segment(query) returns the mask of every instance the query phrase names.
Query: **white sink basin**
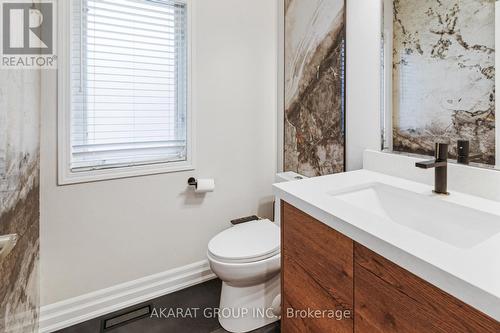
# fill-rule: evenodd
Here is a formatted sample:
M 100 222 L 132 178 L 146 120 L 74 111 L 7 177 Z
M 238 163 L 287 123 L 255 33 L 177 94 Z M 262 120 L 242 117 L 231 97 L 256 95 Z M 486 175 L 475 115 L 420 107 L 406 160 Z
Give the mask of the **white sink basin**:
M 431 186 L 367 170 L 359 170 L 293 182 L 274 184 L 277 199 L 285 201 L 346 236 L 413 273 L 455 297 L 500 321 L 500 202 L 452 190 L 450 196 L 433 195 Z
M 500 217 L 495 215 L 442 200 L 434 195 L 426 195 L 417 193 L 380 183 L 370 183 L 338 191 L 329 192 L 333 197 L 346 203 L 375 217 L 410 228 L 431 237 L 459 248 L 471 248 L 481 243 L 500 232 Z

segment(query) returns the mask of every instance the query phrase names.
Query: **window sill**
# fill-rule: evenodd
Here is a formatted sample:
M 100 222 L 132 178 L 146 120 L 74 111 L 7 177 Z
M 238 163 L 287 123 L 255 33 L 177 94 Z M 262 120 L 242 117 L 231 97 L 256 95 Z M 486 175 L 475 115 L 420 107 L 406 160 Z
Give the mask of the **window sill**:
M 181 162 L 173 162 L 157 164 L 142 165 L 107 169 L 73 172 L 69 168 L 66 170 L 60 170 L 58 177 L 58 185 L 61 186 L 84 183 L 95 182 L 110 180 L 127 178 L 145 176 L 159 174 L 181 172 L 186 171 L 190 171 L 195 169 L 190 161 L 183 161 Z

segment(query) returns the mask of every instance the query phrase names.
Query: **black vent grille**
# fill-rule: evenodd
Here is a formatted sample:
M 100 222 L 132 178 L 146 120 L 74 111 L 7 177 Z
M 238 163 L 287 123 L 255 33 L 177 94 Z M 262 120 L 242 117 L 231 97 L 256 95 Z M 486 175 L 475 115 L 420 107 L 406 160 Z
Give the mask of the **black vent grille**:
M 152 311 L 152 307 L 149 303 L 148 305 L 144 305 L 132 309 L 128 309 L 123 311 L 108 318 L 102 320 L 101 329 L 102 327 L 102 332 L 106 332 L 111 330 L 117 327 L 125 325 L 140 319 L 145 318 L 150 316 Z

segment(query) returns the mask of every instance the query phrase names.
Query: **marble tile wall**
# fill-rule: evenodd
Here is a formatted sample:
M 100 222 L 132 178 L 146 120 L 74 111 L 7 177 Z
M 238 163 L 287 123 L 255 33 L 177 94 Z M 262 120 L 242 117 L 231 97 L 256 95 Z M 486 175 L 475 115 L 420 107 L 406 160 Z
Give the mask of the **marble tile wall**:
M 340 172 L 344 171 L 345 140 L 344 131 L 344 87 L 345 7 L 344 0 L 285 0 L 285 113 L 284 136 L 284 170 L 297 172 L 307 176 L 316 176 Z
M 393 149 L 397 151 L 433 155 L 435 141 L 449 141 L 451 156 L 455 155 L 456 140 L 461 139 L 471 140 L 471 154 L 477 155 L 475 162 L 495 164 L 495 0 L 394 0 L 393 34 Z
M 19 333 L 38 332 L 39 282 L 38 272 L 39 252 L 39 137 L 40 115 L 40 72 L 33 70 L 8 70 L 0 69 L 0 235 L 18 234 L 17 245 L 6 255 L 0 256 L 0 332 Z

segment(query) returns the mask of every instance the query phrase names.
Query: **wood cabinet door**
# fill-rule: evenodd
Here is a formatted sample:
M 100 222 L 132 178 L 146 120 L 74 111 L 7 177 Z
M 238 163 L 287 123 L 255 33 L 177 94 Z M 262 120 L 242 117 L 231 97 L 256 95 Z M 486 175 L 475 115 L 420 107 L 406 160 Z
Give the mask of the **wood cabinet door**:
M 304 333 L 308 332 L 319 333 L 333 332 L 338 333 L 353 332 L 353 240 L 341 234 L 290 205 L 282 202 L 282 299 L 283 303 L 282 318 L 282 332 L 289 333 L 299 332 Z
M 379 332 L 388 333 L 394 332 L 415 333 L 467 333 L 500 333 L 500 323 L 457 299 L 359 244 L 355 244 L 355 333 L 375 333 Z

